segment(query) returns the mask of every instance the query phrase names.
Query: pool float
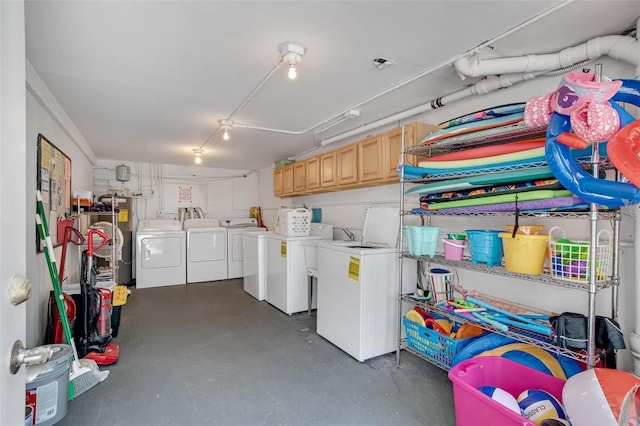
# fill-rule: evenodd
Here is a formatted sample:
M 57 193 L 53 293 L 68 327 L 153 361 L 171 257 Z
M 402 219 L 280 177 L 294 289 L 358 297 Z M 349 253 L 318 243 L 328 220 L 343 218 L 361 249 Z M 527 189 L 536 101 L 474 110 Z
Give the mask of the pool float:
M 640 120 L 635 120 L 624 127 L 610 140 L 607 146 L 607 151 L 609 158 L 618 170 L 637 187 L 640 187 L 640 163 L 639 159 L 640 149 Z
M 564 133 L 570 133 L 572 129 L 570 116 L 555 112 L 551 114 L 547 130 L 547 142 L 545 146 L 545 155 L 550 169 L 563 186 L 579 197 L 602 206 L 617 207 L 635 204 L 640 202 L 640 189 L 633 184 L 606 180 L 593 177 L 580 166 L 571 153 L 571 147 L 560 142 L 559 137 Z M 607 101 L 613 110 L 618 114 L 620 125 L 625 126 L 635 119 L 614 102 L 625 102 L 640 106 L 640 81 L 634 80 L 617 80 L 622 83 L 614 96 Z M 566 108 L 560 111 L 567 112 Z

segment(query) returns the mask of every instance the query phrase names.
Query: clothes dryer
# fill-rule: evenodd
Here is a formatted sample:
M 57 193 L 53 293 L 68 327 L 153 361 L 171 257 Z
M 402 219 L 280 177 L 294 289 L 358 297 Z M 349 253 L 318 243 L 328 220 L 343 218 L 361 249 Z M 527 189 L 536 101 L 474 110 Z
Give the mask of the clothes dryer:
M 163 219 L 149 219 L 139 222 L 136 234 L 136 288 L 145 288 L 185 284 L 186 280 L 186 234 L 179 220 Z
M 258 222 L 256 218 L 234 217 L 229 218 L 220 218 L 220 224 L 227 229 L 227 279 L 243 278 L 243 234 L 250 232 L 265 232 L 264 228 L 258 226 Z
M 186 268 L 186 279 L 187 283 L 222 280 L 227 278 L 227 232 L 226 228 L 220 227 L 218 219 L 203 218 L 205 219 L 185 219 L 183 228 L 186 232 L 187 241 L 186 256 L 187 261 Z

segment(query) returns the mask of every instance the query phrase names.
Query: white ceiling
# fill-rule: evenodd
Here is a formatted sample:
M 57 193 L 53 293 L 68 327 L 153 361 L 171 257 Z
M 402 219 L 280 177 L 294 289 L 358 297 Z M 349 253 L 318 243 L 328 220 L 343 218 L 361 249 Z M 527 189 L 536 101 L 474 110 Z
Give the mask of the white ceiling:
M 27 57 L 99 158 L 183 165 L 193 165 L 193 149 L 204 145 L 203 167 L 257 169 L 317 146 L 318 141 L 407 109 L 462 88 L 470 82 L 461 80 L 449 64 L 453 59 L 509 31 L 509 35 L 491 43 L 494 52 L 506 56 L 554 52 L 601 35 L 618 34 L 634 25 L 640 14 L 640 1 L 332 1 L 50 1 L 26 1 Z M 295 81 L 288 80 L 286 66 L 281 66 L 231 119 L 239 124 L 304 133 L 296 135 L 233 127 L 230 141 L 223 141 L 221 131 L 206 140 L 218 127 L 218 119 L 226 119 L 244 101 L 280 60 L 279 44 L 290 39 L 308 46 Z M 356 105 L 361 115 L 319 133 L 325 121 L 334 121 Z M 380 57 L 392 60 L 395 64 L 378 71 L 371 60 Z M 377 95 L 429 70 L 436 71 L 381 96 Z M 375 100 L 359 105 L 375 95 Z

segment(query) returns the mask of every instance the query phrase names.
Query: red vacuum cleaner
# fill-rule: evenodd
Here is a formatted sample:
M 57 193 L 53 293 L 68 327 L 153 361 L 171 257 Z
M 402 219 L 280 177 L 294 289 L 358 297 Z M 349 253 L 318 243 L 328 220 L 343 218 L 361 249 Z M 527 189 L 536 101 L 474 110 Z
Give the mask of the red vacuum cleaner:
M 81 292 L 83 304 L 82 332 L 78 344 L 80 357 L 94 360 L 98 365 L 111 365 L 119 360 L 119 345 L 111 343 L 112 336 L 111 323 L 112 295 L 109 289 L 96 287 L 96 280 L 97 272 L 93 263 L 93 255 L 95 251 L 109 243 L 110 239 L 106 234 L 98 229 L 90 229 L 87 238 L 87 250 L 83 252 Z M 100 238 L 99 242 L 93 243 L 96 235 Z

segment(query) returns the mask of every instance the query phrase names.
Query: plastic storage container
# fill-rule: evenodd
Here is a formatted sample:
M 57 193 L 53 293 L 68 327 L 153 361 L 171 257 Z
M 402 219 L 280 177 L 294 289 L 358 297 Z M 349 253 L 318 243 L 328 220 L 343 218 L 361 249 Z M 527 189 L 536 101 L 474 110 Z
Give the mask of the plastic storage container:
M 49 345 L 53 350 L 53 355 L 34 379 L 26 383 L 25 390 L 26 405 L 32 408 L 31 415 L 33 419 L 34 425 L 48 426 L 57 423 L 66 415 L 68 407 L 68 401 L 69 371 L 72 351 L 70 346 L 62 344 Z
M 561 228 L 554 227 L 549 231 L 548 252 L 551 275 L 561 280 L 589 282 L 589 259 L 591 247 L 589 242 L 583 241 L 571 240 L 564 238 L 564 232 Z M 611 275 L 611 269 L 612 261 L 611 257 L 612 241 L 612 236 L 610 230 L 604 229 L 598 232 L 595 257 L 596 259 L 596 281 L 608 280 Z M 558 230 L 561 233 L 563 238 L 554 239 L 554 234 L 558 234 Z
M 473 426 L 478 425 L 480 420 L 484 419 L 492 425 L 499 425 L 503 426 L 514 425 L 537 426 L 535 423 L 516 413 L 481 392 L 478 388 L 484 386 L 494 386 L 504 390 L 517 398 L 524 390 L 533 389 L 541 389 L 548 392 L 562 402 L 562 391 L 565 381 L 502 357 L 487 356 L 468 359 L 458 364 L 450 370 L 449 377 L 453 384 L 456 421 L 457 426 Z
M 510 272 L 532 275 L 539 275 L 542 273 L 549 236 L 545 234 L 541 235 L 534 235 L 519 233 L 514 234 L 503 232 L 498 235 L 502 240 L 505 262 L 505 269 Z
M 503 251 L 503 247 L 502 242 L 499 236 L 500 231 L 496 230 L 467 230 L 466 232 L 468 239 L 472 262 L 473 264 L 484 263 L 488 266 L 500 265 L 502 261 Z
M 408 346 L 431 360 L 435 363 L 447 369 L 451 368 L 451 363 L 454 356 L 464 347 L 477 337 L 470 337 L 459 340 L 445 335 L 437 331 L 422 326 L 403 317 L 403 322 Z M 455 324 L 452 329 L 452 332 L 457 332 L 460 327 L 461 323 L 454 321 Z M 441 319 L 445 317 L 434 314 L 433 315 L 435 319 Z
M 517 233 L 525 234 L 530 235 L 539 235 L 544 228 L 544 225 L 519 225 L 518 228 Z M 505 225 L 502 227 L 506 230 L 503 232 L 513 233 L 514 225 Z
M 307 209 L 301 208 L 295 209 L 284 209 L 279 211 L 274 231 L 276 233 L 285 236 L 290 236 L 294 237 L 299 236 L 309 236 L 310 232 L 310 227 L 312 216 L 312 212 Z
M 404 226 L 407 239 L 407 247 L 410 254 L 416 256 L 428 256 L 432 257 L 435 255 L 439 236 L 440 228 L 431 226 Z

